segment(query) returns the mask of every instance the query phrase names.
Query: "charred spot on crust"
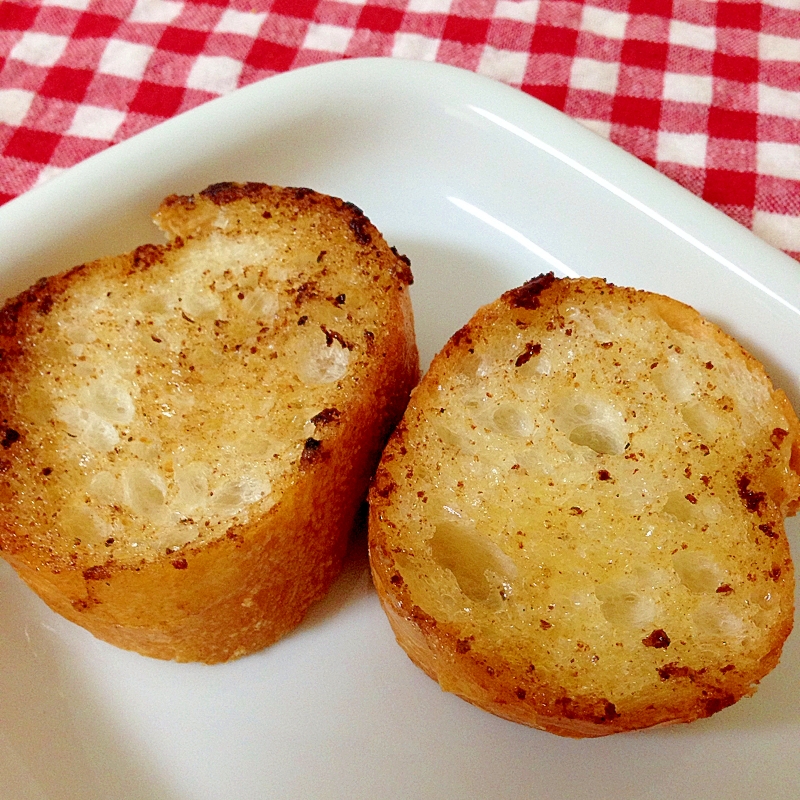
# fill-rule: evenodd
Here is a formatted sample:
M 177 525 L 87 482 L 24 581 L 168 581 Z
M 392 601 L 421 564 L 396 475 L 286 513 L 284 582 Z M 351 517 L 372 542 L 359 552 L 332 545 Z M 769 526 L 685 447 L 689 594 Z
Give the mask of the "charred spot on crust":
M 402 577 L 398 572 L 394 572 L 390 578 L 390 583 L 395 586 L 401 586 L 405 583 Z
M 341 334 L 336 331 L 330 330 L 324 325 L 320 325 L 321 328 L 326 338 L 326 345 L 329 347 L 333 345 L 333 341 L 337 341 L 343 349 L 351 350 L 353 349 L 351 344 L 346 341 Z
M 604 469 L 600 469 L 597 474 L 598 479 L 602 481 L 608 481 L 612 480 L 611 476 L 608 470 Z
M 154 264 L 158 263 L 161 259 L 164 252 L 164 248 L 156 245 L 147 244 L 138 247 L 133 251 L 132 268 L 135 271 L 148 269 Z
M 364 245 L 370 244 L 372 240 L 371 225 L 369 219 L 365 216 L 360 208 L 351 203 L 345 203 L 344 206 L 352 212 L 354 216 L 350 219 L 348 226 L 353 233 L 358 243 Z
M 399 253 L 395 246 L 391 246 L 391 251 L 403 265 L 403 267 L 398 267 L 395 271 L 398 278 L 405 284 L 410 286 L 414 283 L 413 274 L 411 268 L 411 262 L 408 256 Z
M 301 466 L 309 466 L 318 462 L 324 458 L 324 454 L 322 450 L 322 441 L 309 436 L 305 441 L 300 460 Z
M 737 481 L 737 485 L 738 493 L 748 511 L 752 513 L 756 513 L 761 517 L 761 508 L 767 496 L 765 492 L 754 491 L 749 488 L 752 481 L 749 475 L 742 475 Z
M 204 197 L 208 199 L 216 205 L 224 205 L 245 198 L 254 198 L 260 196 L 267 187 L 263 184 L 249 182 L 242 184 L 230 182 L 220 182 L 209 186 L 199 193 Z
M 656 669 L 661 679 L 665 681 L 673 677 L 694 679 L 695 671 L 691 667 L 685 666 L 680 666 L 676 663 L 672 662 Z
M 455 347 L 459 347 L 463 341 L 467 345 L 472 345 L 471 330 L 469 324 L 466 324 L 456 331 L 451 337 L 452 342 Z
M 521 286 L 506 293 L 504 296 L 512 307 L 534 310 L 540 307 L 539 295 L 545 291 L 559 279 L 555 278 L 553 271 L 538 276 L 526 282 Z
M 788 434 L 787 430 L 777 427 L 773 429 L 770 438 L 771 442 L 775 448 L 780 449 L 781 446 L 785 438 Z
M 86 569 L 82 573 L 85 580 L 90 581 L 101 580 L 105 580 L 111 577 L 111 574 L 106 565 L 96 565 Z
M 605 700 L 605 704 L 603 714 L 599 717 L 595 719 L 596 722 L 603 723 L 609 722 L 617 719 L 621 716 L 617 711 L 614 703 Z
M 652 647 L 658 649 L 666 648 L 670 645 L 670 641 L 669 637 L 663 629 L 656 629 L 641 641 L 647 647 Z
M 375 494 L 385 499 L 397 489 L 397 485 L 392 479 L 375 485 Z
M 39 301 L 37 306 L 37 310 L 40 315 L 46 316 L 52 309 L 54 305 L 54 301 L 52 296 L 49 294 L 45 294 Z
M 304 282 L 297 288 L 295 298 L 295 305 L 300 306 L 308 300 L 312 300 L 319 296 L 316 285 L 312 282 Z
M 172 561 L 171 563 L 174 568 L 180 570 L 184 570 L 188 568 L 188 563 L 186 558 L 179 558 Z
M 527 342 L 529 343 L 526 343 L 524 352 L 519 355 L 515 361 L 515 366 L 520 367 L 527 363 L 534 356 L 540 354 L 542 348 L 540 343 Z
M 770 538 L 775 539 L 779 538 L 779 534 L 774 529 L 774 523 L 770 522 L 768 523 L 758 524 L 758 529 L 763 532 L 766 536 Z
M 736 698 L 730 692 L 719 696 L 712 697 L 706 700 L 705 706 L 708 717 L 727 707 L 732 705 L 736 702 Z
M 543 630 L 547 630 L 553 627 L 552 623 L 544 619 L 540 619 L 540 628 Z
M 21 438 L 19 432 L 12 428 L 6 427 L 1 441 L 0 439 L 0 445 L 4 449 L 8 449 Z
M 468 653 L 471 649 L 471 640 L 475 638 L 471 636 L 463 639 L 458 639 L 456 642 L 456 652 L 461 655 Z
M 733 588 L 729 584 L 725 583 L 727 584 L 722 584 L 716 589 L 716 593 L 723 594 L 729 594 L 733 592 Z
M 333 422 L 337 422 L 340 418 L 340 413 L 338 409 L 332 407 L 324 409 L 309 420 L 316 426 L 325 425 Z

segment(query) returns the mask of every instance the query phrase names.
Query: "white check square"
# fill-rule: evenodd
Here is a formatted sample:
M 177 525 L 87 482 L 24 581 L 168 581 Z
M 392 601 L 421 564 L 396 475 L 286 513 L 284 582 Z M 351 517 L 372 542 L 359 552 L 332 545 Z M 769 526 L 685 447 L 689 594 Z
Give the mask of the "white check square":
M 780 142 L 757 142 L 756 149 L 757 169 L 759 173 L 796 181 L 800 181 L 800 145 Z
M 657 138 L 656 157 L 658 161 L 676 163 L 694 167 L 702 167 L 706 164 L 707 136 L 701 133 L 688 134 L 660 131 Z
M 624 39 L 625 32 L 629 17 L 628 13 L 612 11 L 585 4 L 581 21 L 581 30 L 612 39 Z
M 679 20 L 674 19 L 670 21 L 668 39 L 670 44 L 687 46 L 696 49 L 711 51 L 716 50 L 716 32 L 713 27 L 697 25 Z
M 24 33 L 22 37 L 14 46 L 9 54 L 12 59 L 18 60 L 33 66 L 51 67 L 60 59 L 68 43 L 68 37 L 28 31 Z
M 54 6 L 73 9 L 74 10 L 86 10 L 90 4 L 90 0 L 42 0 L 42 6 Z
M 407 11 L 426 13 L 436 12 L 445 13 L 449 12 L 453 0 L 410 0 L 407 7 Z
M 760 33 L 758 37 L 758 50 L 760 59 L 765 60 L 795 61 L 800 61 L 800 40 L 792 38 Z
M 217 24 L 214 30 L 218 33 L 234 33 L 254 37 L 257 35 L 266 17 L 266 13 L 242 12 L 231 9 L 226 9 Z
M 538 14 L 540 4 L 540 0 L 499 0 L 494 11 L 494 16 L 497 18 L 510 19 L 530 23 L 535 21 Z
M 232 91 L 237 88 L 238 82 L 243 66 L 240 61 L 224 56 L 201 56 L 197 58 L 188 75 L 187 84 L 188 88 L 200 90 L 222 95 Z
M 697 75 L 667 72 L 664 76 L 663 99 L 679 102 L 686 102 L 710 105 L 712 101 L 713 91 L 713 78 L 709 75 Z
M 6 89 L 0 91 L 0 123 L 18 126 L 22 123 L 29 110 L 35 96 L 34 92 L 20 89 Z
M 570 87 L 601 92 L 612 95 L 616 90 L 619 77 L 620 64 L 616 63 L 603 62 L 586 58 L 575 58 L 572 65 L 570 79 Z
M 100 59 L 98 69 L 99 73 L 139 80 L 143 77 L 146 67 L 155 49 L 151 46 L 117 39 L 110 39 Z
M 424 61 L 434 61 L 438 52 L 439 40 L 430 38 L 419 34 L 405 33 L 400 32 L 395 35 L 392 51 L 392 57 Z
M 129 18 L 131 22 L 157 23 L 168 24 L 178 17 L 183 9 L 183 3 L 170 0 L 137 0 L 136 4 Z
M 765 84 L 758 84 L 758 112 L 763 115 L 771 115 L 795 119 L 800 119 L 800 92 L 785 90 Z
M 520 85 L 525 75 L 528 59 L 527 53 L 502 50 L 487 46 L 481 56 L 477 71 L 481 74 L 509 84 Z
M 795 216 L 785 215 L 760 211 L 755 211 L 753 218 L 753 232 L 777 248 L 792 251 L 800 251 L 800 227 Z
M 83 105 L 78 108 L 67 132 L 69 135 L 102 140 L 112 140 L 125 118 L 125 113 L 118 110 L 89 105 Z
M 345 52 L 353 34 L 353 29 L 333 25 L 312 23 L 309 27 L 303 44 L 303 48 L 343 54 Z

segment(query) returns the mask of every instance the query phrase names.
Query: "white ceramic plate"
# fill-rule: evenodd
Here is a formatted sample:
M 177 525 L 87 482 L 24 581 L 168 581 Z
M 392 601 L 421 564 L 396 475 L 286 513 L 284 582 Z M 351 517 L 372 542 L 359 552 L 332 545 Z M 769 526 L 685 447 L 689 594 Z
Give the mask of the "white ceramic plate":
M 195 110 L 104 152 L 0 209 L 0 293 L 16 293 L 42 274 L 158 239 L 148 217 L 166 193 L 191 193 L 221 179 L 310 186 L 357 203 L 413 264 L 416 280 L 413 292 L 422 357 L 426 361 L 480 304 L 543 270 L 601 275 L 615 282 L 668 293 L 692 304 L 737 335 L 766 365 L 799 406 L 800 266 L 649 168 L 550 108 L 500 84 L 438 64 L 356 59 L 276 76 Z M 796 799 L 800 793 L 800 647 L 797 635 L 789 639 L 780 666 L 764 680 L 756 696 L 699 723 L 577 743 L 499 720 L 439 690 L 397 647 L 371 587 L 361 540 L 342 578 L 299 630 L 274 647 L 238 662 L 212 667 L 157 662 L 107 646 L 48 611 L 3 562 L 0 566 L 0 798 L 243 800 L 247 798 L 456 798 L 732 800 L 738 798 Z M 797 550 L 798 526 L 792 522 L 789 533 Z

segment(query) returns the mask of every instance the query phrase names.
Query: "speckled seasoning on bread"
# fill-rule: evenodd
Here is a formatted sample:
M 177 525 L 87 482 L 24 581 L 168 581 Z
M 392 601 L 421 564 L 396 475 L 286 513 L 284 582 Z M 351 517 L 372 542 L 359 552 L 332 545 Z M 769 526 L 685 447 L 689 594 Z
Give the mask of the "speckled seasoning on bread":
M 370 556 L 375 586 L 397 638 L 412 660 L 449 691 L 502 717 L 569 737 L 591 737 L 706 717 L 752 693 L 760 679 L 776 665 L 793 621 L 794 572 L 783 521 L 800 506 L 800 424 L 785 394 L 773 387 L 762 366 L 729 336 L 690 307 L 661 295 L 611 285 L 599 279 L 557 279 L 547 274 L 509 292 L 477 312 L 434 359 L 385 451 L 370 494 Z
M 170 238 L 165 246 L 144 245 L 129 254 L 104 259 L 43 280 L 5 305 L 0 313 L 0 553 L 54 610 L 113 644 L 159 658 L 218 662 L 248 654 L 276 641 L 299 623 L 312 602 L 326 593 L 340 569 L 350 530 L 389 431 L 400 417 L 419 372 L 409 295 L 410 267 L 354 205 L 312 191 L 253 184 L 217 184 L 196 195 L 167 197 L 154 219 Z

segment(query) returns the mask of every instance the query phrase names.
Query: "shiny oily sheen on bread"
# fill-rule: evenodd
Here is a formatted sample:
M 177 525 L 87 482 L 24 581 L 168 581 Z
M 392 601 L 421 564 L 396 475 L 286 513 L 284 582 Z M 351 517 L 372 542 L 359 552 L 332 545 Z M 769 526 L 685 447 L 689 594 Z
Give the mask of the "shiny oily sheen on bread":
M 388 434 L 401 415 L 419 372 L 408 287 L 412 279 L 408 259 L 397 254 L 356 206 L 312 191 L 253 184 L 216 184 L 193 196 L 168 196 L 154 219 L 170 238 L 166 246 L 144 245 L 130 253 L 90 263 L 41 281 L 0 310 L 0 439 L 0 553 L 54 610 L 113 644 L 166 660 L 217 662 L 239 657 L 273 643 L 299 623 L 312 602 L 326 593 L 340 569 L 348 537 Z
M 793 620 L 794 571 L 782 520 L 800 505 L 800 424 L 784 393 L 774 388 L 761 365 L 731 338 L 691 308 L 667 297 L 611 285 L 599 279 L 558 279 L 545 274 L 508 293 L 476 313 L 435 358 L 384 452 L 370 495 L 370 556 L 375 585 L 398 640 L 413 660 L 448 691 L 502 717 L 566 736 L 590 737 L 708 716 L 753 692 L 758 681 L 776 665 Z

